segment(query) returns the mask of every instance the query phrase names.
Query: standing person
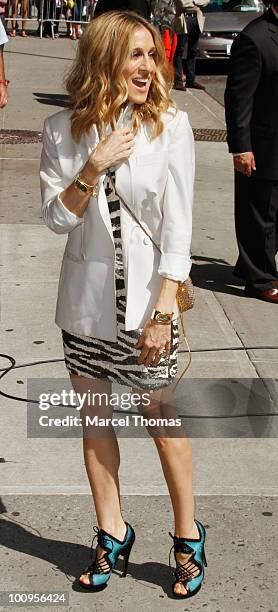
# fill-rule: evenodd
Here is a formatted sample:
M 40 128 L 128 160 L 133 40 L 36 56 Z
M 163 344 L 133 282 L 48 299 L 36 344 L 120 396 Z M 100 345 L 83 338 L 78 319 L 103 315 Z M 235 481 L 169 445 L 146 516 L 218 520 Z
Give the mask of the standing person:
M 77 23 L 75 22 L 80 22 L 82 20 L 83 0 L 75 0 L 73 10 L 72 31 L 71 38 L 74 40 L 79 39 L 82 33 L 81 23 Z
M 152 4 L 152 21 L 160 30 L 162 36 L 167 59 L 171 67 L 171 71 L 173 72 L 172 66 L 177 44 L 177 36 L 173 29 L 173 23 L 175 16 L 175 8 L 173 0 L 155 0 Z
M 229 73 L 225 93 L 225 104 L 227 128 L 227 137 L 229 150 L 233 155 L 235 174 L 235 224 L 239 255 L 234 271 L 235 275 L 246 282 L 245 291 L 247 295 L 270 302 L 278 303 L 278 276 L 275 259 L 278 248 L 278 83 L 278 0 L 273 0 L 272 6 L 267 12 L 247 26 L 237 37 L 232 46 Z
M 98 0 L 95 10 L 94 15 L 96 17 L 101 14 L 110 11 L 120 10 L 121 11 L 127 10 L 136 12 L 142 16 L 146 19 L 150 19 L 151 10 L 150 7 L 150 2 L 147 0 Z
M 209 0 L 174 0 L 176 11 L 176 16 L 173 23 L 173 26 L 177 35 L 177 45 L 174 57 L 174 65 L 175 77 L 174 88 L 178 90 L 186 90 L 183 81 L 183 71 L 186 78 L 186 87 L 205 90 L 204 86 L 196 80 L 196 60 L 198 49 L 199 38 L 204 26 L 205 18 L 201 9 L 209 4 Z
M 105 398 L 110 397 L 112 383 L 116 382 L 137 390 L 139 395 L 145 390 L 150 390 L 150 414 L 163 410 L 163 391 L 168 394 L 177 371 L 178 313 L 175 298 L 179 282 L 188 278 L 191 265 L 190 252 L 194 171 L 194 139 L 187 115 L 175 107 L 170 97 L 170 82 L 163 44 L 158 30 L 138 15 L 126 12 L 111 12 L 92 20 L 80 38 L 76 60 L 67 79 L 67 90 L 70 96 L 70 109 L 57 113 L 45 121 L 41 165 L 42 206 L 45 223 L 57 234 L 69 233 L 63 261 L 58 292 L 56 321 L 62 332 L 66 365 L 75 391 L 98 394 L 99 405 L 82 408 L 83 422 L 87 415 L 110 417 L 113 410 Z M 83 439 L 85 463 L 94 501 L 98 523 L 97 532 L 98 542 L 95 559 L 83 572 L 79 580 L 81 586 L 93 590 L 106 586 L 120 554 L 125 558 L 124 576 L 135 537 L 133 528 L 122 517 L 118 471 L 120 463 L 119 447 L 113 426 L 108 424 L 106 433 L 96 425 Z M 176 564 L 173 592 L 176 597 L 191 597 L 200 589 L 204 576 L 205 552 L 205 527 L 194 518 L 191 446 L 178 424 L 179 436 L 166 435 L 163 427 L 154 438 L 172 501 L 175 523 L 174 548 Z M 140 221 L 161 248 L 160 256 L 133 216 Z M 124 202 L 128 204 L 133 214 L 127 212 Z
M 52 38 L 52 28 L 53 32 L 54 38 L 59 38 L 59 21 L 61 16 L 62 10 L 62 0 L 46 0 L 43 4 L 43 37 Z
M 9 81 L 5 78 L 4 55 L 4 45 L 8 40 L 3 24 L 0 18 L 0 108 L 4 108 L 6 106 L 8 99 L 8 91 L 7 89 Z
M 10 36 L 13 37 L 17 36 L 16 35 L 16 21 L 18 14 L 18 0 L 13 0 L 12 3 L 12 28 L 10 32 Z M 27 4 L 27 0 L 21 0 L 22 9 L 22 25 L 21 36 L 23 37 L 27 37 L 28 35 L 26 31 L 26 22 L 28 9 Z

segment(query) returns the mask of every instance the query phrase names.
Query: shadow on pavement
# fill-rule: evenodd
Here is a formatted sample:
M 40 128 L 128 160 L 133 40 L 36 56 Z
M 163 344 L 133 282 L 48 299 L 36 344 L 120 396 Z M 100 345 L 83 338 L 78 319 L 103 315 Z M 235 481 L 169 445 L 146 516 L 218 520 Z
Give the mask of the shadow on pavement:
M 65 94 L 54 94 L 48 93 L 32 92 L 35 97 L 37 102 L 42 103 L 40 104 L 59 106 L 65 108 L 68 106 L 69 98 L 69 96 Z
M 204 289 L 233 295 L 244 298 L 246 297 L 243 288 L 245 283 L 233 275 L 233 267 L 226 261 L 222 259 L 210 258 L 202 256 L 192 256 L 193 263 L 191 275 L 195 286 Z M 193 262 L 198 262 L 197 265 Z
M 78 578 L 88 564 L 90 557 L 90 550 L 87 546 L 43 537 L 36 529 L 37 534 L 32 533 L 24 528 L 19 522 L 15 522 L 8 519 L 0 519 L 0 546 L 26 554 L 30 556 L 39 558 L 49 563 L 67 576 L 72 585 L 73 591 L 87 592 L 80 587 L 78 583 Z M 167 565 L 154 562 L 148 562 L 139 565 L 129 561 L 128 572 L 132 578 L 159 586 L 163 589 L 166 594 L 171 598 L 171 582 L 170 570 Z M 114 573 L 118 574 L 123 568 L 123 561 L 121 557 L 117 564 Z M 74 577 L 73 581 L 68 577 Z

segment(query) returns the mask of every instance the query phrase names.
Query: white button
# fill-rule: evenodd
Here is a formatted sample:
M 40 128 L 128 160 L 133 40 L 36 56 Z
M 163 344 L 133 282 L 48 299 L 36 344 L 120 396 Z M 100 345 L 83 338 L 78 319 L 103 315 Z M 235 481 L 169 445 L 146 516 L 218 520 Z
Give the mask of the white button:
M 147 237 L 146 236 L 143 240 L 143 243 L 146 245 L 150 245 L 151 243 L 150 239 Z

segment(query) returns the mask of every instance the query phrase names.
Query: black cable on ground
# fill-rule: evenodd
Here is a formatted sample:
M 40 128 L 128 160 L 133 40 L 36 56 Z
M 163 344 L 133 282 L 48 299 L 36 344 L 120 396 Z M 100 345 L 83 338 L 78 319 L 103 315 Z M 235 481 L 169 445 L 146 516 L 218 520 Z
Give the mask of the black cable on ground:
M 278 416 L 278 412 L 274 412 L 272 413 L 252 413 L 244 414 L 222 415 L 177 415 L 181 418 L 194 419 L 230 419 L 241 418 Z M 0 369 L 0 380 L 12 370 L 27 367 L 49 363 L 64 362 L 64 359 L 52 359 L 42 360 L 16 365 L 16 361 L 12 356 L 5 354 L 0 354 L 0 358 L 2 357 L 10 361 L 10 367 Z M 265 346 L 263 347 L 230 347 L 214 349 L 197 349 L 190 351 L 196 353 L 215 351 L 230 350 L 234 351 L 241 350 L 256 350 L 260 349 L 264 350 L 271 349 L 277 349 L 278 347 L 274 346 Z M 20 402 L 39 404 L 39 400 L 28 399 L 5 393 L 0 388 L 0 396 L 17 401 L 22 401 Z M 60 404 L 61 405 L 54 405 L 49 402 L 49 407 L 62 407 L 69 408 L 69 405 Z M 114 410 L 115 413 L 123 414 L 123 412 L 119 410 Z M 138 413 L 128 411 L 128 414 L 137 415 Z M 77 406 L 70 405 L 73 408 Z M 179 351 L 183 353 L 187 351 Z

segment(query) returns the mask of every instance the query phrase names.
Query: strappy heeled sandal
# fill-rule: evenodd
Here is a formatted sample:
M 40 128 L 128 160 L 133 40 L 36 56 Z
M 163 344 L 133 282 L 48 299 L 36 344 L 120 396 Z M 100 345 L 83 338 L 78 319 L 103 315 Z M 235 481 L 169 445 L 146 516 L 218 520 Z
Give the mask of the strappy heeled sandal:
M 135 533 L 132 527 L 127 523 L 125 523 L 127 528 L 124 540 L 122 542 L 102 529 L 95 526 L 93 528 L 96 533 L 92 541 L 91 550 L 91 557 L 93 560 L 84 570 L 82 574 L 89 573 L 90 584 L 86 584 L 81 580 L 79 578 L 79 585 L 86 589 L 94 591 L 105 588 L 120 555 L 124 558 L 124 565 L 122 573 L 122 577 L 126 577 L 130 553 L 135 540 Z M 94 541 L 97 536 L 97 544 L 106 551 L 102 557 L 98 559 L 96 550 L 94 551 L 93 547 Z M 94 553 L 95 551 L 95 558 L 93 559 Z
M 174 553 L 182 553 L 191 555 L 185 563 L 178 561 L 175 554 L 176 567 L 173 573 L 175 580 L 172 585 L 172 592 L 175 597 L 184 599 L 194 596 L 201 588 L 204 577 L 204 566 L 208 567 L 204 548 L 206 534 L 205 527 L 199 521 L 195 520 L 200 535 L 199 539 L 191 539 L 174 536 L 169 532 L 174 542 L 169 554 L 169 565 L 171 568 L 171 553 L 174 548 Z M 174 588 L 177 583 L 182 584 L 186 590 L 185 594 L 175 592 Z M 197 568 L 199 571 L 198 575 L 195 575 Z

